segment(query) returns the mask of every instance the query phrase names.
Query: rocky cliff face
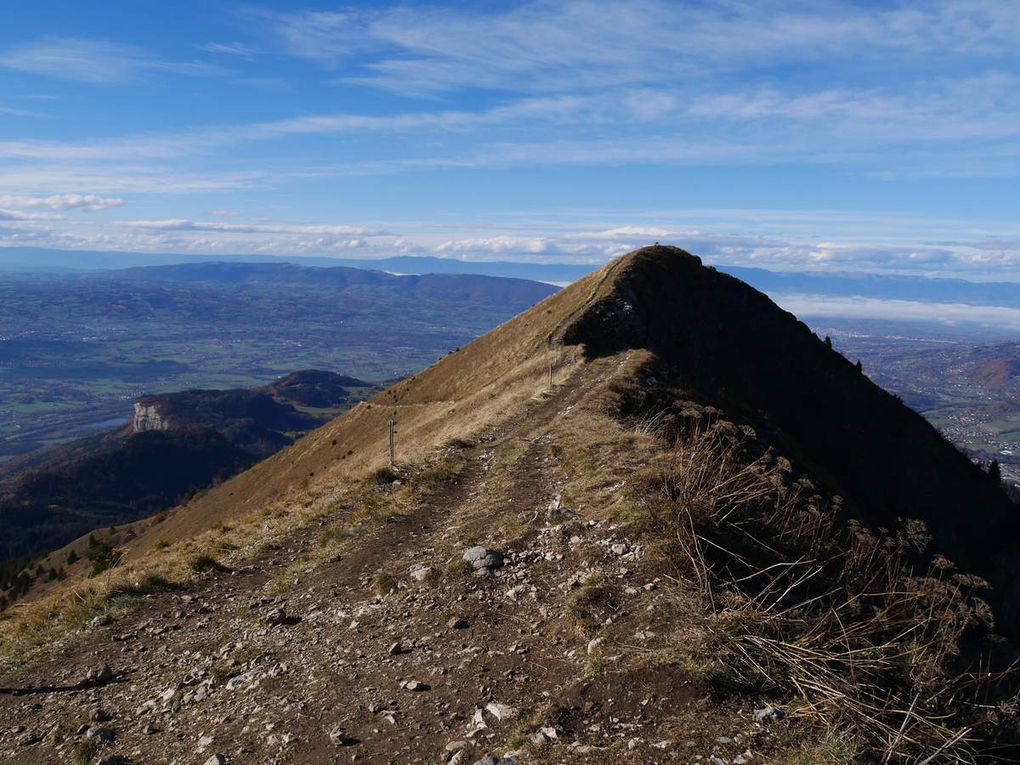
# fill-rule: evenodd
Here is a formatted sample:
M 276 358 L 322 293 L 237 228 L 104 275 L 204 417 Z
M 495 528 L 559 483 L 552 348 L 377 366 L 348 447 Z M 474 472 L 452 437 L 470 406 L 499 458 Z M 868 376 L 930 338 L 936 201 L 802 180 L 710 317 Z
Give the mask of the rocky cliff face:
M 140 401 L 134 403 L 134 413 L 132 421 L 132 433 L 140 433 L 152 431 L 165 431 L 170 429 L 170 425 L 168 421 L 161 413 L 157 405 Z

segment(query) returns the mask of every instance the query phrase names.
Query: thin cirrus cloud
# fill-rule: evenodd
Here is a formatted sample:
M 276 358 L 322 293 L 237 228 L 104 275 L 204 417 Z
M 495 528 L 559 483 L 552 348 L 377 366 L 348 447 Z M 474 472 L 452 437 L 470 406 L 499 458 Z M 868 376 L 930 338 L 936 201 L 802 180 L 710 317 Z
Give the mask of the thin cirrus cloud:
M 0 105 L 0 115 L 19 117 L 34 117 L 39 116 L 39 113 L 15 107 L 4 106 Z
M 95 84 L 119 84 L 139 79 L 148 74 L 165 73 L 194 76 L 210 74 L 217 70 L 208 64 L 162 60 L 137 47 L 103 40 L 77 37 L 46 37 L 24 43 L 0 51 L 0 67 L 58 79 Z
M 166 160 L 177 162 L 182 156 L 205 154 L 242 143 L 273 140 L 306 135 L 397 134 L 415 131 L 430 131 L 436 133 L 464 132 L 526 122 L 547 121 L 575 123 L 611 106 L 607 100 L 560 98 L 523 99 L 524 100 L 479 111 L 453 110 L 400 112 L 386 115 L 366 115 L 351 113 L 309 115 L 266 122 L 202 127 L 89 140 L 48 140 L 28 139 L 0 141 L 0 159 L 31 161 L 91 161 Z
M 373 12 L 304 11 L 269 15 L 278 41 L 288 52 L 336 68 L 347 67 L 356 56 L 373 53 L 373 58 L 357 72 L 343 71 L 346 78 L 401 92 L 437 92 L 460 88 L 477 88 L 558 90 L 684 80 L 694 75 L 737 71 L 746 67 L 792 60 L 809 60 L 823 65 L 835 58 L 858 57 L 874 51 L 908 56 L 936 51 L 943 55 L 992 55 L 1015 52 L 1014 40 L 1020 33 L 1020 9 L 1013 3 L 990 0 L 940 0 L 916 6 L 865 7 L 853 4 L 763 3 L 682 3 L 648 0 L 607 5 L 593 0 L 538 1 L 487 12 L 464 5 L 449 7 L 399 5 Z
M 253 47 L 237 41 L 224 43 L 213 42 L 202 45 L 201 49 L 207 52 L 219 55 L 234 56 L 249 60 L 254 58 L 258 51 Z
M 166 220 L 152 220 L 122 221 L 118 224 L 124 227 L 152 231 L 182 231 L 258 234 L 301 234 L 339 236 L 378 236 L 387 235 L 385 231 L 365 227 L 336 225 L 270 224 L 240 224 L 211 221 L 206 222 L 183 219 L 170 219 Z
M 57 211 L 80 210 L 87 212 L 97 212 L 122 205 L 123 199 L 105 197 L 95 194 L 80 194 L 68 193 L 40 197 L 25 195 L 8 195 L 0 194 L 0 207 L 25 209 L 40 208 L 46 208 Z
M 0 221 L 11 222 L 29 222 L 58 221 L 63 219 L 62 216 L 52 215 L 51 214 L 26 212 L 21 210 L 7 209 L 0 207 Z
M 245 143 L 294 140 L 305 135 L 371 135 L 380 143 L 410 131 L 444 138 L 462 134 L 472 140 L 435 146 L 429 156 L 407 156 L 407 149 L 398 147 L 402 155 L 375 160 L 355 159 L 316 163 L 315 175 L 334 167 L 336 175 L 447 167 L 638 162 L 677 163 L 720 161 L 739 163 L 791 160 L 823 163 L 873 161 L 883 173 L 895 168 L 931 176 L 964 168 L 972 175 L 999 174 L 1010 168 L 1001 160 L 1017 157 L 1020 124 L 1020 81 L 1005 73 L 987 73 L 980 76 L 927 84 L 908 96 L 830 90 L 798 95 L 770 91 L 706 94 L 685 100 L 657 91 L 520 98 L 482 110 L 457 109 L 406 111 L 380 115 L 349 113 L 310 115 L 249 124 L 212 126 L 90 140 L 11 140 L 0 142 L 0 158 L 39 163 L 122 163 L 133 160 L 152 164 L 169 163 L 175 177 L 185 170 L 178 162 L 182 157 L 224 154 Z M 897 154 L 895 164 L 889 164 L 883 148 L 912 142 L 916 145 Z M 970 142 L 951 154 L 936 150 L 939 142 Z M 301 175 L 300 163 L 293 164 L 291 175 Z

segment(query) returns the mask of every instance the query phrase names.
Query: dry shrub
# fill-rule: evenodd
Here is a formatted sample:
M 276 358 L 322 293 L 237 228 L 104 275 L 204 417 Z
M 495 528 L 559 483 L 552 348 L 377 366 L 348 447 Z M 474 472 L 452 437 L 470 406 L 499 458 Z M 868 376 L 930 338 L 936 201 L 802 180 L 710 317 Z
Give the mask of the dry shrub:
M 985 702 L 991 689 L 965 670 L 961 648 L 967 637 L 990 630 L 988 607 L 975 595 L 985 583 L 957 572 L 949 562 L 940 557 L 922 577 L 911 571 L 929 541 L 922 523 L 910 522 L 895 535 L 877 536 L 847 518 L 839 500 L 823 500 L 807 480 L 793 481 L 787 462 L 759 444 L 752 433 L 724 422 L 679 439 L 647 481 L 647 502 L 655 522 L 673 538 L 673 556 L 683 575 L 696 581 L 705 607 L 706 641 L 729 679 L 743 690 L 799 698 L 797 714 L 835 731 L 851 730 L 884 762 L 973 762 L 995 707 Z

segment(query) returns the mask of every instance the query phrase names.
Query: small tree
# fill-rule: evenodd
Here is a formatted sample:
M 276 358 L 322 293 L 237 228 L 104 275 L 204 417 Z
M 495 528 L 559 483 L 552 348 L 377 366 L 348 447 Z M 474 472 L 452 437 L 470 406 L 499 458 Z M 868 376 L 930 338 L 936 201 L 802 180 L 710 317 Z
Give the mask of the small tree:
M 997 459 L 993 459 L 988 466 L 988 473 L 990 478 L 997 483 L 1001 483 L 1002 479 L 1001 468 Z
M 122 555 L 120 551 L 112 547 L 109 543 L 105 542 L 98 542 L 93 546 L 88 555 L 92 565 L 90 573 L 90 577 L 94 577 L 115 566 L 119 563 Z

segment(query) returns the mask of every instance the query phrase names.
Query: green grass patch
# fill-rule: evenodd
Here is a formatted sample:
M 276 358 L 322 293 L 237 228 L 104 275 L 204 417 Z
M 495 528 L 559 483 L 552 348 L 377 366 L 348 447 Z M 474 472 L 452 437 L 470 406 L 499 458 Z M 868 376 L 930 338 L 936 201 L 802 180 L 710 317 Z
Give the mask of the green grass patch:
M 231 679 L 242 674 L 244 670 L 242 664 L 236 664 L 232 666 L 220 665 L 215 666 L 210 672 L 210 676 L 213 681 L 214 685 L 223 685 Z
M 74 745 L 71 751 L 71 760 L 74 765 L 92 765 L 101 753 L 104 747 L 101 741 L 96 738 L 85 738 Z
M 192 560 L 189 566 L 191 570 L 197 573 L 218 572 L 224 572 L 229 571 L 229 568 L 221 563 L 210 555 L 202 555 Z
M 807 745 L 787 760 L 782 761 L 781 765 L 852 765 L 860 761 L 861 749 L 852 739 L 847 736 L 836 734 L 816 744 Z
M 384 596 L 394 592 L 398 589 L 398 579 L 392 574 L 388 572 L 380 572 L 377 576 L 374 583 L 374 589 L 379 596 Z
M 369 475 L 369 480 L 374 483 L 380 485 L 390 484 L 401 478 L 400 474 L 394 469 L 387 466 L 378 469 Z
M 160 592 L 177 591 L 183 589 L 182 585 L 171 581 L 161 575 L 149 572 L 133 583 L 111 588 L 104 597 L 107 602 L 119 599 L 142 597 Z

